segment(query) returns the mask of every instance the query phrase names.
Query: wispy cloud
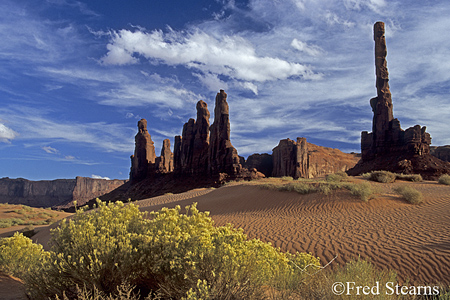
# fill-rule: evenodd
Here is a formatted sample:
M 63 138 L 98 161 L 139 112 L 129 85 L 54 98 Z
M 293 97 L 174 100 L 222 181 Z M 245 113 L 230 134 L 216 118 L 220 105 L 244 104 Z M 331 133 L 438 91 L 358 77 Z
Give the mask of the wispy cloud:
M 46 153 L 53 154 L 58 154 L 59 152 L 58 150 L 52 147 L 48 146 L 43 146 L 42 148 Z
M 1 123 L 0 124 L 0 142 L 10 143 L 10 142 L 18 136 L 18 133 L 13 130 L 5 125 Z

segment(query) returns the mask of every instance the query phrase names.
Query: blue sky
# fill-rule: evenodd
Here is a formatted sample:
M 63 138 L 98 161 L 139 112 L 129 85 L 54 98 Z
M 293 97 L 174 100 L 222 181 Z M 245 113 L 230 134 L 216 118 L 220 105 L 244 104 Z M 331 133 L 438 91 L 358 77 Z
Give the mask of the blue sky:
M 370 131 L 372 116 L 369 100 L 375 95 L 373 24 L 378 20 L 386 23 L 391 92 L 393 96 L 395 117 L 399 118 L 404 129 L 417 124 L 426 125 L 435 145 L 450 144 L 450 135 L 448 131 L 450 82 L 450 4 L 447 0 L 419 1 L 357 0 L 269 0 L 247 1 L 206 0 L 196 1 L 128 0 L 78 0 L 1 0 L 0 8 L 0 177 L 39 179 L 73 178 L 77 176 L 127 178 L 138 120 L 142 118 L 148 119 L 148 128 L 159 154 L 163 139 L 180 135 L 184 122 L 196 116 L 195 103 L 201 99 L 207 102 L 212 115 L 215 95 L 222 88 L 228 93 L 233 144 L 244 157 L 254 153 L 270 152 L 280 139 L 306 137 L 310 142 L 347 151 L 360 151 L 360 131 Z

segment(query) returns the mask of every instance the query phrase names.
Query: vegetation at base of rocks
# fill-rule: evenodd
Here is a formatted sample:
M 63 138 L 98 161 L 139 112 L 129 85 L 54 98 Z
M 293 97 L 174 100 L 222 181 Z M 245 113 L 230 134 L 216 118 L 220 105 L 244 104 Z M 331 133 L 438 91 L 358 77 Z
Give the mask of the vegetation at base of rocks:
M 424 180 L 420 174 L 404 174 L 394 173 L 387 171 L 373 171 L 371 172 L 362 174 L 361 176 L 366 179 L 377 182 L 384 183 L 391 183 L 398 179 L 398 180 L 402 180 L 416 182 L 420 182 Z
M 369 183 L 365 182 L 360 183 L 348 182 L 348 175 L 344 172 L 339 172 L 334 174 L 330 174 L 326 176 L 325 181 L 323 180 L 299 179 L 291 183 L 276 182 L 274 183 L 262 183 L 258 184 L 259 187 L 265 189 L 279 191 L 296 192 L 304 195 L 318 192 L 328 196 L 336 190 L 343 189 L 349 190 L 352 195 L 359 197 L 362 201 L 366 202 L 373 197 L 375 191 Z
M 346 180 L 348 178 L 348 174 L 344 172 L 337 172 L 335 173 L 326 175 L 326 181 L 329 182 L 340 182 Z
M 419 204 L 422 202 L 423 198 L 422 193 L 411 187 L 407 186 L 401 186 L 394 189 L 394 191 L 400 195 L 406 200 L 412 204 Z
M 288 295 L 294 293 L 307 274 L 314 272 L 320 267 L 319 259 L 307 253 L 284 253 L 269 244 L 256 239 L 248 240 L 242 229 L 236 229 L 230 225 L 216 227 L 207 212 L 199 212 L 194 205 L 185 207 L 186 214 L 182 214 L 179 206 L 173 209 L 164 208 L 147 216 L 132 203 L 127 205 L 120 202 L 108 204 L 98 201 L 98 209 L 88 212 L 79 209 L 72 220 L 63 221 L 52 233 L 53 251 L 46 251 L 21 234 L 1 240 L 0 269 L 20 278 L 24 281 L 32 299 L 64 298 L 77 299 L 80 289 L 90 294 L 113 295 L 117 300 L 118 291 L 124 284 L 134 287 L 132 291 L 142 297 L 150 295 L 168 299 L 264 299 L 267 289 Z M 23 259 L 24 254 L 32 258 Z
M 289 176 L 284 176 L 280 178 L 282 181 L 293 181 L 294 180 L 293 177 Z
M 444 174 L 440 176 L 438 180 L 439 183 L 442 184 L 446 185 L 450 185 L 450 175 L 446 174 Z
M 5 203 L 1 203 L 0 206 L 0 210 L 6 215 L 10 216 L 12 217 L 0 218 L 0 228 L 6 228 L 18 225 L 47 225 L 55 222 L 58 215 L 57 213 L 47 210 L 49 209 L 34 208 L 23 205 L 17 205 Z

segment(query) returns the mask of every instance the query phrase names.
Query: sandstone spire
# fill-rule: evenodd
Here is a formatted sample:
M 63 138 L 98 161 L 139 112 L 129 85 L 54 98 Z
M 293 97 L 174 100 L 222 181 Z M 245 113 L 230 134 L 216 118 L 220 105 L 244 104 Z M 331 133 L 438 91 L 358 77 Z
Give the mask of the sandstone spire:
M 371 99 L 370 102 L 374 114 L 373 119 L 373 128 L 372 128 L 374 144 L 375 149 L 385 147 L 385 133 L 389 128 L 389 123 L 394 119 L 393 114 L 393 107 L 391 95 L 389 87 L 389 76 L 386 58 L 387 54 L 387 50 L 385 36 L 385 27 L 383 22 L 377 22 L 374 26 L 375 54 L 376 79 L 377 97 Z
M 138 132 L 135 137 L 135 150 L 134 155 L 131 156 L 131 162 L 132 164 L 130 174 L 130 180 L 140 180 L 146 177 L 148 174 L 154 167 L 156 157 L 154 144 L 152 140 L 150 135 L 147 130 L 147 122 L 145 119 L 141 119 L 138 123 Z
M 227 173 L 230 175 L 238 174 L 242 167 L 239 161 L 237 150 L 232 145 L 230 139 L 229 107 L 227 101 L 227 95 L 224 90 L 220 90 L 220 92 L 216 94 L 214 116 L 214 122 L 210 128 L 211 136 L 210 136 L 209 159 L 209 170 L 212 174 Z

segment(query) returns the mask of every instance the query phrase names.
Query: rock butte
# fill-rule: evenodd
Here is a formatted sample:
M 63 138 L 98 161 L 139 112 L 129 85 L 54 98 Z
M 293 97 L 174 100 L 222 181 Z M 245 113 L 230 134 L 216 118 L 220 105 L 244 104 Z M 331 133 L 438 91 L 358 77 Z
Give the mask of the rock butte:
M 431 135 L 426 132 L 426 128 L 419 125 L 409 128 L 405 130 L 401 129 L 399 120 L 393 117 L 393 105 L 389 85 L 389 76 L 386 59 L 387 53 L 385 34 L 385 27 L 383 22 L 377 22 L 374 26 L 375 54 L 376 85 L 377 91 L 377 97 L 371 99 L 370 104 L 374 113 L 372 127 L 372 132 L 363 131 L 361 137 L 361 160 L 355 167 L 348 171 L 349 175 L 356 175 L 375 170 L 385 170 L 407 174 L 418 173 L 428 179 L 434 179 L 444 173 L 450 173 L 450 164 L 440 160 L 430 154 Z
M 176 181 L 187 176 L 193 176 L 197 178 L 209 179 L 216 183 L 234 179 L 242 179 L 261 178 L 265 176 L 287 176 L 309 178 L 320 176 L 339 171 L 345 171 L 354 166 L 359 159 L 356 154 L 347 154 L 335 149 L 317 146 L 306 142 L 306 138 L 297 138 L 297 143 L 289 139 L 281 140 L 278 146 L 273 149 L 273 154 L 253 154 L 246 160 L 239 156 L 237 151 L 231 143 L 230 120 L 229 106 L 227 102 L 227 95 L 223 89 L 215 97 L 214 122 L 210 127 L 209 121 L 210 115 L 207 104 L 201 100 L 197 103 L 197 119 L 191 119 L 183 125 L 182 136 L 175 136 L 173 160 L 173 170 L 169 168 L 153 167 L 153 156 L 148 153 L 154 153 L 153 143 L 145 125 L 147 121 L 143 120 L 138 122 L 138 132 L 136 136 L 136 145 L 135 154 L 132 158 L 130 177 L 133 184 L 145 178 L 159 178 L 157 174 L 173 172 L 174 176 L 167 179 Z M 154 158 L 155 164 L 170 160 L 172 156 L 164 142 L 163 151 L 166 158 Z

